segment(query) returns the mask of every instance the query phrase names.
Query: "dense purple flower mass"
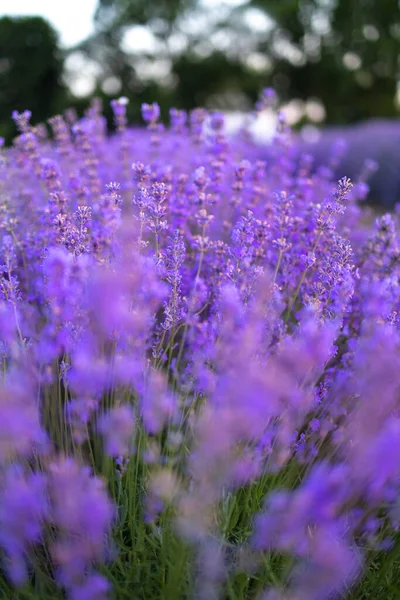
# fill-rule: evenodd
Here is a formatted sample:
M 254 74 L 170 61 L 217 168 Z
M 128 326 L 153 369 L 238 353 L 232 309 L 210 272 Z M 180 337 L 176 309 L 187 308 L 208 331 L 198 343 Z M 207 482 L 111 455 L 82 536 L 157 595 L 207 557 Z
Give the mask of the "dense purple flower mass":
M 314 169 L 312 155 L 299 156 L 291 134 L 279 112 L 277 130 L 267 163 L 246 129 L 234 137 L 226 135 L 223 114 L 170 109 L 170 128 L 161 125 L 158 103 L 142 105 L 146 130 L 127 127 L 125 97 L 112 102 L 117 133 L 110 138 L 97 100 L 83 118 L 55 116 L 49 120 L 52 136 L 32 125 L 30 111 L 12 114 L 20 133 L 10 149 L 0 148 L 0 539 L 2 576 L 6 586 L 25 586 L 40 598 L 55 598 L 60 589 L 72 600 L 100 600 L 110 597 L 232 598 L 298 600 L 319 600 L 344 597 L 362 577 L 370 549 L 390 547 L 400 526 L 400 378 L 400 251 L 397 216 L 384 215 L 371 225 L 371 213 L 359 204 L 367 191 L 366 167 L 353 183 L 346 177 L 335 183 L 332 173 L 344 148 L 335 145 L 325 167 Z M 277 100 L 272 90 L 266 90 L 256 110 L 274 110 Z

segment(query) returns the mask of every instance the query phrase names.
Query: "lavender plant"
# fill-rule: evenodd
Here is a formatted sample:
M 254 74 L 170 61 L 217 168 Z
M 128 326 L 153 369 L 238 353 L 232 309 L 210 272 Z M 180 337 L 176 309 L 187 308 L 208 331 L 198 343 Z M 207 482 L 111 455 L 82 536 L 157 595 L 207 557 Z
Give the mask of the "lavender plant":
M 198 109 L 189 114 L 172 108 L 170 129 L 161 126 L 158 104 L 143 104 L 144 130 L 127 127 L 125 98 L 111 102 L 118 131 L 108 138 L 98 101 L 80 121 L 71 115 L 49 118 L 52 134 L 32 125 L 30 112 L 12 114 L 20 132 L 10 149 L 1 148 L 0 167 L 0 528 L 1 586 L 3 598 L 80 600 L 131 599 L 328 600 L 341 597 L 364 598 L 364 589 L 392 590 L 398 550 L 400 467 L 400 343 L 399 298 L 400 250 L 396 216 L 381 216 L 372 227 L 360 202 L 368 189 L 364 171 L 355 187 L 346 176 L 335 183 L 332 170 L 342 149 L 334 146 L 329 164 L 314 171 L 309 154 L 298 160 L 296 144 L 281 114 L 267 164 L 247 132 L 228 138 L 223 115 Z M 255 110 L 276 106 L 276 96 L 267 89 Z M 371 587 L 378 558 L 383 561 Z

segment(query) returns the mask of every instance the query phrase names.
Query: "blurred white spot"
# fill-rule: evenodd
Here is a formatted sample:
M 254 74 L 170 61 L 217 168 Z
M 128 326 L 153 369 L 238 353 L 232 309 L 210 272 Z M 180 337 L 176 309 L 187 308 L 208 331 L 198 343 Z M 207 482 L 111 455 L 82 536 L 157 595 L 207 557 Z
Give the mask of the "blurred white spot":
M 305 113 L 310 120 L 314 122 L 319 123 L 325 119 L 326 115 L 326 111 L 323 105 L 319 100 L 311 99 L 306 102 L 305 109 Z
M 312 15 L 311 22 L 312 30 L 317 34 L 322 36 L 326 35 L 330 32 L 331 28 L 329 17 L 325 10 L 316 10 Z
M 104 93 L 108 95 L 112 95 L 118 94 L 121 89 L 122 85 L 120 79 L 114 76 L 113 76 L 106 78 L 102 83 L 101 88 Z
M 368 24 L 363 27 L 363 34 L 365 38 L 369 41 L 376 41 L 379 39 L 380 35 L 378 29 L 373 25 Z
M 270 70 L 271 66 L 271 62 L 267 56 L 261 53 L 257 52 L 253 52 L 246 56 L 244 61 L 246 66 L 250 69 L 259 72 L 264 72 Z
M 239 111 L 233 111 L 225 113 L 225 130 L 228 135 L 234 135 L 240 131 L 243 127 L 247 128 L 256 143 L 265 143 L 271 141 L 276 131 L 276 114 L 269 111 L 265 111 L 259 115 L 254 119 L 250 114 Z
M 249 129 L 252 134 L 255 141 L 261 143 L 270 142 L 274 136 L 276 132 L 277 119 L 275 114 L 271 112 L 267 111 L 263 111 L 252 124 Z
M 289 126 L 292 126 L 299 122 L 304 115 L 305 111 L 305 106 L 304 102 L 298 99 L 294 99 L 282 107 L 282 111 L 284 114 L 286 122 Z
M 213 51 L 213 47 L 212 46 L 208 41 L 197 43 L 193 49 L 194 54 L 198 57 L 202 59 L 208 58 L 208 57 L 212 55 Z
M 233 42 L 232 36 L 227 30 L 223 30 L 223 29 L 216 32 L 211 35 L 210 40 L 214 47 L 219 50 L 224 51 L 228 50 L 231 46 Z
M 249 28 L 256 32 L 265 33 L 271 30 L 274 25 L 274 21 L 266 15 L 266 13 L 259 9 L 255 8 L 250 8 L 245 11 L 243 15 L 244 21 Z
M 141 52 L 153 53 L 157 50 L 158 44 L 157 40 L 150 30 L 146 27 L 138 25 L 129 28 L 123 36 L 121 44 L 122 50 L 127 53 L 143 53 Z
M 96 80 L 92 75 L 88 75 L 84 77 L 77 77 L 72 81 L 70 83 L 70 88 L 73 94 L 77 97 L 83 98 L 89 96 L 94 92 L 96 85 Z
M 230 112 L 225 115 L 225 127 L 226 133 L 231 134 L 235 133 L 243 126 L 245 118 L 244 114 L 240 112 Z
M 321 39 L 319 35 L 309 33 L 305 33 L 303 40 L 303 44 L 304 50 L 309 57 L 314 58 L 319 58 L 321 49 Z
M 236 7 L 246 3 L 248 1 L 246 0 L 201 0 L 201 5 L 205 7 L 212 8 L 221 6 L 221 4 L 225 4 L 231 7 Z
M 187 49 L 189 42 L 187 36 L 179 32 L 176 32 L 171 35 L 168 40 L 168 45 L 170 52 L 174 54 L 178 54 L 182 53 Z
M 350 52 L 346 52 L 348 53 L 345 53 L 342 60 L 345 67 L 350 70 L 357 70 L 361 65 L 361 59 L 356 53 Z
M 85 97 L 93 93 L 95 89 L 97 79 L 101 72 L 101 66 L 96 62 L 87 58 L 82 52 L 77 51 L 70 54 L 65 61 L 65 69 L 64 78 L 66 83 L 69 87 L 74 95 L 78 97 Z
M 292 64 L 296 66 L 303 66 L 306 62 L 306 57 L 304 52 L 298 47 L 293 44 L 283 35 L 281 34 L 276 36 L 272 43 L 273 50 L 278 54 L 287 60 Z
M 143 80 L 157 80 L 159 81 L 164 78 L 169 76 L 171 72 L 172 64 L 171 60 L 167 58 L 154 60 L 148 59 L 143 58 L 135 64 L 139 78 Z
M 320 131 L 316 126 L 307 124 L 309 125 L 306 125 L 302 128 L 300 133 L 301 137 L 305 142 L 310 143 L 316 143 L 320 140 L 321 136 L 321 132 Z

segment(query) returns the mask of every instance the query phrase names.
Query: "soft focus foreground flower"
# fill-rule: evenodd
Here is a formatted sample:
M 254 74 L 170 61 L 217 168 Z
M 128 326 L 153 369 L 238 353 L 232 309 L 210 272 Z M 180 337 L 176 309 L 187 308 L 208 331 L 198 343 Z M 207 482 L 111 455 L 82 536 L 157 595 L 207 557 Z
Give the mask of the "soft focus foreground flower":
M 18 467 L 8 467 L 2 474 L 2 479 L 0 491 L 0 545 L 4 554 L 4 567 L 9 577 L 14 584 L 19 585 L 25 582 L 28 576 L 28 558 L 33 546 L 41 541 L 42 531 L 49 509 L 46 494 L 46 479 L 42 474 L 24 473 L 23 469 Z
M 92 598 L 103 598 L 108 586 L 101 582 L 101 578 L 92 572 L 92 566 L 94 562 L 101 563 L 107 555 L 107 539 L 114 514 L 114 510 L 101 481 L 91 475 L 87 468 L 78 466 L 74 461 L 68 459 L 50 464 L 49 481 L 52 525 L 57 529 L 57 534 L 51 550 L 58 572 L 57 577 L 61 585 L 68 590 L 72 599 L 77 600 L 85 597 L 82 590 L 87 589 L 86 594 L 92 589 Z
M 11 148 L 0 148 L 0 527 L 1 567 L 8 584 L 54 597 L 57 585 L 72 600 L 101 600 L 111 597 L 174 597 L 320 600 L 343 596 L 361 577 L 371 549 L 395 546 L 400 520 L 399 370 L 400 366 L 400 249 L 398 214 L 381 216 L 370 226 L 371 214 L 359 205 L 368 192 L 367 180 L 376 165 L 367 162 L 353 184 L 346 176 L 335 182 L 332 175 L 346 149 L 336 142 L 324 167 L 298 148 L 281 112 L 277 114 L 277 132 L 269 149 L 258 148 L 247 131 L 229 138 L 221 112 L 170 110 L 170 128 L 163 127 L 159 104 L 142 104 L 143 129 L 129 128 L 124 97 L 111 102 L 117 133 L 108 138 L 99 100 L 94 101 L 80 120 L 73 112 L 51 118 L 52 142 L 32 124 L 30 111 L 12 114 L 20 133 Z M 255 111 L 275 110 L 279 101 L 273 90 L 266 89 Z
M 100 417 L 98 425 L 99 432 L 104 436 L 107 455 L 117 457 L 131 454 L 132 439 L 134 430 L 134 415 L 133 410 L 129 405 L 124 405 L 112 409 Z
M 35 449 L 45 451 L 46 436 L 41 424 L 35 396 L 35 391 L 30 382 L 21 372 L 10 372 L 8 381 L 3 381 L 0 390 L 0 464 L 5 466 L 10 460 L 20 457 L 30 457 Z

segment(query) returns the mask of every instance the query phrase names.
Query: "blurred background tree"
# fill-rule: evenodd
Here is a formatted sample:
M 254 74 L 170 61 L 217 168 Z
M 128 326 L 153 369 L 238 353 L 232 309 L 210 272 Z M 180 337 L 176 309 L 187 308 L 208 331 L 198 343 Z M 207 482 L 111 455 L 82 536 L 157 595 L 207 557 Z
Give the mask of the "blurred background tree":
M 280 89 L 282 95 L 304 99 L 308 96 L 319 98 L 325 107 L 328 123 L 347 123 L 373 117 L 392 117 L 398 115 L 396 103 L 397 82 L 399 78 L 400 5 L 397 0 L 291 0 L 270 1 L 266 0 L 253 0 L 251 4 L 270 14 L 277 26 L 271 37 L 263 46 L 263 52 L 272 51 L 275 72 L 282 82 Z M 285 52 L 283 44 L 288 45 Z
M 0 135 L 9 140 L 16 132 L 11 117 L 11 112 L 15 109 L 20 111 L 29 108 L 34 115 L 35 121 L 45 120 L 50 115 L 63 109 L 69 101 L 69 96 L 66 86 L 62 81 L 63 67 L 63 59 L 59 51 L 57 34 L 47 21 L 39 17 L 29 17 L 13 18 L 5 17 L 0 19 Z
M 88 39 L 72 48 L 60 50 L 54 29 L 42 18 L 0 18 L 0 134 L 9 138 L 14 131 L 10 116 L 13 109 L 31 108 L 35 123 L 73 104 L 81 114 L 93 93 L 102 97 L 110 120 L 109 99 L 118 95 L 125 95 L 135 100 L 128 105 L 130 121 L 140 121 L 140 105 L 142 101 L 158 100 L 164 116 L 170 106 L 189 109 L 199 105 L 231 111 L 247 111 L 253 106 L 261 89 L 266 86 L 275 87 L 283 103 L 288 101 L 296 113 L 297 126 L 309 121 L 333 124 L 346 124 L 374 117 L 394 118 L 400 114 L 400 9 L 397 0 L 248 0 L 98 0 L 93 33 Z M 75 83 L 78 79 L 85 84 L 78 94 Z
M 348 123 L 372 117 L 393 117 L 399 115 L 399 74 L 400 10 L 397 0 L 234 0 L 228 2 L 208 0 L 99 0 L 95 21 L 95 34 L 74 50 L 81 52 L 102 66 L 98 76 L 98 91 L 103 94 L 113 90 L 126 95 L 135 95 L 148 99 L 157 98 L 164 109 L 172 104 L 187 109 L 202 105 L 234 110 L 247 110 L 254 103 L 261 88 L 267 85 L 275 87 L 283 101 L 296 99 L 298 107 L 304 102 L 312 100 L 308 113 L 318 121 L 325 116 L 328 123 Z M 130 106 L 131 118 L 138 118 L 138 104 Z M 145 41 L 141 47 L 137 40 Z

